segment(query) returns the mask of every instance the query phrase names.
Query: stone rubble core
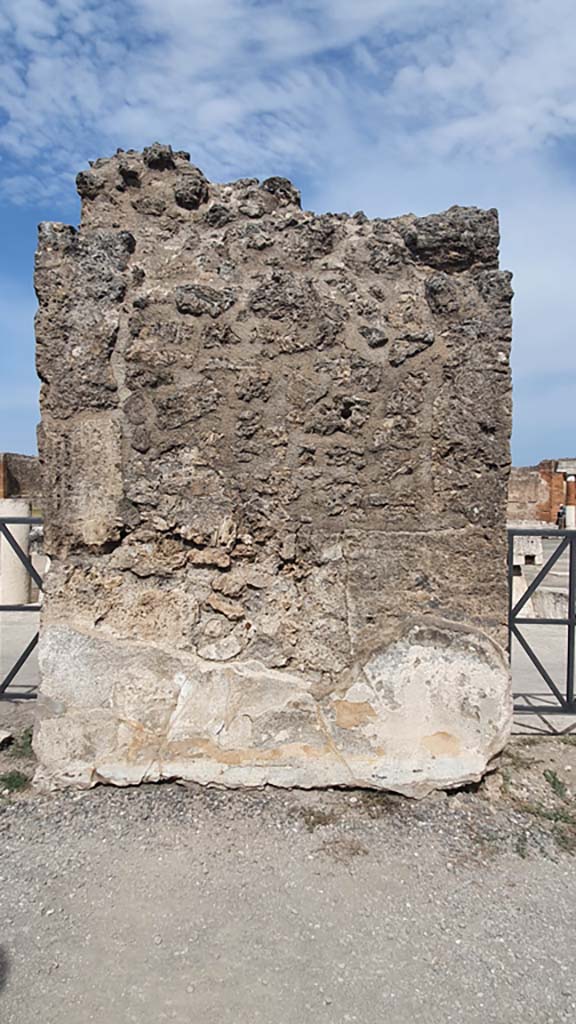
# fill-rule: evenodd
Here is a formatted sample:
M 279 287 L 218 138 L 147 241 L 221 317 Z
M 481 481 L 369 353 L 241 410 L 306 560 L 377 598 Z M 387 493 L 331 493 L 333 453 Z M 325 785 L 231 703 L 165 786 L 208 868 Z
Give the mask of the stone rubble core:
M 231 786 L 365 786 L 417 796 L 478 779 L 509 736 L 511 704 L 506 635 L 505 510 L 509 469 L 511 274 L 499 270 L 497 211 L 454 207 L 439 215 L 369 220 L 363 213 L 317 215 L 301 210 L 298 190 L 283 177 L 213 185 L 184 153 L 156 144 L 96 161 L 76 179 L 83 202 L 80 229 L 53 223 L 41 224 L 36 266 L 38 371 L 42 381 L 40 436 L 47 552 L 52 559 L 42 617 L 40 656 L 42 680 L 35 743 L 41 783 L 53 786 L 121 785 L 171 778 Z

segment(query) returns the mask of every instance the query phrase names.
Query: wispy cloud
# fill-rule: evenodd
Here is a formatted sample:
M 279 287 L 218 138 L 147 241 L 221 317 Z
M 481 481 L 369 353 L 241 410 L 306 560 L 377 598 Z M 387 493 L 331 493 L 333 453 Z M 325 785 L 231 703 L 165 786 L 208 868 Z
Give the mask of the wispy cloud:
M 576 8 L 572 0 L 484 0 L 466 5 L 457 0 L 332 0 L 163 0 L 118 3 L 114 0 L 5 0 L 0 25 L 4 51 L 15 55 L 3 74 L 2 104 L 5 120 L 0 130 L 0 144 L 18 166 L 42 159 L 42 188 L 61 189 L 63 176 L 97 150 L 120 141 L 138 146 L 156 133 L 188 145 L 216 171 L 234 171 L 283 158 L 295 169 L 312 170 L 345 145 L 361 145 L 385 134 L 390 147 L 403 155 L 470 153 L 501 156 L 532 149 L 576 130 L 575 54 Z

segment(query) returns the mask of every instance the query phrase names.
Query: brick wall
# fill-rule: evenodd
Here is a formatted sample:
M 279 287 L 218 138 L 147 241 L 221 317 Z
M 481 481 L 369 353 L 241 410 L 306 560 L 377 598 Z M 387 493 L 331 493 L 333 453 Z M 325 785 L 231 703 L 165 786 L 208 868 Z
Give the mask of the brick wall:
M 565 500 L 565 475 L 557 470 L 557 460 L 544 460 L 536 466 L 528 467 L 514 467 L 510 474 L 507 516 L 509 522 L 532 521 L 555 524 L 559 507 Z

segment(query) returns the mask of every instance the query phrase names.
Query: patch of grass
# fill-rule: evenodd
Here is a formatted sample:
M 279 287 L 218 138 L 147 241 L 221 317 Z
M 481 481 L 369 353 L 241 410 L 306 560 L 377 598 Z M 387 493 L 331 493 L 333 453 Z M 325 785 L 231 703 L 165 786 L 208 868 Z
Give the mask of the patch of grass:
M 503 751 L 502 756 L 503 761 L 509 766 L 516 769 L 522 769 L 532 767 L 535 762 L 529 759 L 520 751 L 514 748 L 509 747 Z
M 561 823 L 571 825 L 576 825 L 576 818 L 571 812 L 563 808 L 559 808 L 549 809 L 540 804 L 532 804 L 528 802 L 518 802 L 518 808 L 519 810 L 538 818 L 556 823 Z
M 567 785 L 560 779 L 555 771 L 551 769 L 544 769 L 543 776 L 557 796 L 564 800 L 567 798 Z
M 503 792 L 508 792 L 509 786 L 513 779 L 512 773 L 510 767 L 503 766 L 499 769 L 503 782 Z
M 576 816 L 566 808 L 549 809 L 540 804 L 532 804 L 528 802 L 516 801 L 516 809 L 539 819 L 543 823 L 552 823 L 546 831 L 553 841 L 557 849 L 572 855 L 576 854 Z M 517 854 L 523 859 L 527 858 L 528 848 L 528 833 L 524 832 L 516 839 L 515 848 Z M 538 842 L 538 836 L 531 837 Z
M 564 851 L 572 855 L 576 853 L 576 829 L 573 827 L 566 828 L 558 827 L 553 828 L 553 836 L 558 847 Z
M 526 833 L 521 833 L 518 837 L 516 841 L 515 848 L 516 852 L 521 859 L 526 859 L 528 855 L 528 841 Z
M 539 816 L 556 823 L 561 823 L 571 825 L 576 824 L 574 816 L 567 811 L 562 809 L 555 809 L 543 813 Z
M 576 734 L 572 734 L 568 735 L 564 735 L 560 737 L 560 742 L 566 745 L 572 746 L 576 746 Z
M 11 744 L 7 751 L 10 756 L 25 759 L 30 759 L 34 757 L 32 746 L 33 732 L 32 727 L 28 727 L 18 738 L 16 738 Z
M 20 791 L 26 788 L 29 784 L 29 777 L 22 772 L 17 770 L 13 770 L 0 775 L 0 791 L 5 790 L 12 792 Z

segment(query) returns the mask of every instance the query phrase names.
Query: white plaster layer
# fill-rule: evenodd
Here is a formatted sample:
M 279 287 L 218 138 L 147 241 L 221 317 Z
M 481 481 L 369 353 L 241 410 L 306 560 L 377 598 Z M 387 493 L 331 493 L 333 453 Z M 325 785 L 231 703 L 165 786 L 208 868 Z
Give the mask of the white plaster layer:
M 355 786 L 387 789 L 413 796 L 424 796 L 434 788 L 459 785 L 480 778 L 491 758 L 503 747 L 509 733 L 511 712 L 508 666 L 501 651 L 484 635 L 453 624 L 415 624 L 404 637 L 350 672 L 349 685 L 340 693 L 316 698 L 313 679 L 288 671 L 268 669 L 256 660 L 213 662 L 191 654 L 174 655 L 139 643 L 116 642 L 82 634 L 67 627 L 49 626 L 40 642 L 43 689 L 35 746 L 41 765 L 37 781 L 50 786 L 78 785 L 89 788 L 101 781 L 121 785 L 172 778 L 229 786 Z

